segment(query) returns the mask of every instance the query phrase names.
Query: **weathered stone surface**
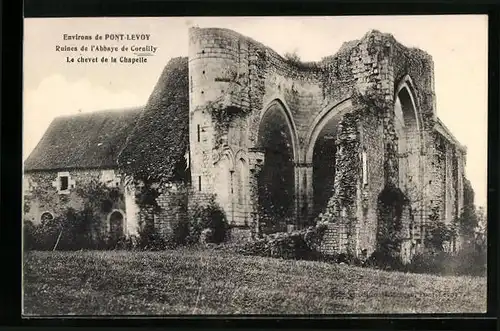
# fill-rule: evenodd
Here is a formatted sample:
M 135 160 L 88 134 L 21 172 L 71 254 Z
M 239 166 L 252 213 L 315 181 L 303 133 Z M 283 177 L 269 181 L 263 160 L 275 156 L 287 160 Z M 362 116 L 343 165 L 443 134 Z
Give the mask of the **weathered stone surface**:
M 360 39 L 344 44 L 336 54 L 314 63 L 302 63 L 294 59 L 286 59 L 261 43 L 229 30 L 192 28 L 189 32 L 189 155 L 190 187 L 182 190 L 175 184 L 163 188 L 156 201 L 162 211 L 154 212 L 144 209 L 137 212 L 130 192 L 126 195 L 127 209 L 133 224 L 128 228 L 131 234 L 140 220 L 153 222 L 160 233 L 166 236 L 171 232 L 172 224 L 185 216 L 191 206 L 208 203 L 213 195 L 224 210 L 230 224 L 254 238 L 262 235 L 263 218 L 261 212 L 263 173 L 271 180 L 286 173 L 285 181 L 276 181 L 283 193 L 282 207 L 291 208 L 290 213 L 282 213 L 276 224 L 301 228 L 317 221 L 326 222 L 327 227 L 321 247 L 324 252 L 369 256 L 377 247 L 377 234 L 384 222 L 392 222 L 379 211 L 380 194 L 388 190 L 401 194 L 406 206 L 399 212 L 401 220 L 402 254 L 406 257 L 423 245 L 423 233 L 433 211 L 438 211 L 440 221 L 450 222 L 458 216 L 463 204 L 463 182 L 466 151 L 436 116 L 433 59 L 422 50 L 404 47 L 391 35 L 372 30 Z M 45 197 L 37 197 L 24 214 L 29 218 L 36 218 L 43 208 L 57 209 L 66 204 L 78 205 L 78 199 L 70 200 L 51 191 L 49 175 L 34 174 L 30 177 L 34 185 L 44 186 L 50 201 L 41 203 Z M 315 170 L 328 165 L 332 167 L 321 177 L 315 176 Z M 75 172 L 77 186 L 82 181 Z M 314 199 L 315 195 L 322 194 L 324 199 Z M 321 153 L 331 153 L 330 157 L 322 157 Z M 314 185 L 324 180 L 326 185 Z M 82 176 L 95 176 L 90 172 Z
M 323 193 L 330 197 L 318 219 L 332 223 L 325 234 L 325 250 L 348 251 L 356 255 L 371 253 L 376 248 L 378 221 L 377 199 L 386 186 L 399 187 L 411 203 L 403 227 L 421 230 L 427 221 L 431 205 L 438 203 L 443 210 L 441 219 L 450 221 L 461 207 L 463 167 L 465 154 L 459 143 L 450 135 L 439 133 L 446 130 L 436 117 L 433 64 L 431 57 L 421 50 L 403 47 L 390 35 L 371 30 L 359 40 L 344 44 L 337 54 L 316 63 L 302 63 L 284 58 L 260 43 L 230 30 L 192 28 L 190 32 L 191 129 L 192 177 L 201 176 L 207 191 L 222 195 L 220 201 L 231 216 L 244 208 L 247 218 L 258 221 L 257 171 L 265 164 L 272 142 L 262 142 L 261 130 L 268 126 L 268 112 L 280 113 L 295 165 L 294 182 L 294 225 L 306 225 L 314 210 L 313 187 L 313 150 L 318 140 L 334 135 L 332 143 L 336 145 L 335 172 L 332 176 L 333 190 Z M 248 205 L 234 204 L 242 182 L 232 180 L 241 177 L 240 171 L 247 174 Z M 443 163 L 433 161 L 436 157 L 437 136 L 443 136 L 447 147 Z M 204 127 L 204 143 L 197 142 L 194 132 L 200 122 Z M 250 160 L 249 150 L 264 149 L 261 161 Z M 234 163 L 241 158 L 248 166 L 235 170 Z M 408 240 L 415 241 L 418 236 L 405 228 Z M 233 224 L 242 225 L 241 218 L 233 217 Z M 278 125 L 277 115 L 272 119 Z

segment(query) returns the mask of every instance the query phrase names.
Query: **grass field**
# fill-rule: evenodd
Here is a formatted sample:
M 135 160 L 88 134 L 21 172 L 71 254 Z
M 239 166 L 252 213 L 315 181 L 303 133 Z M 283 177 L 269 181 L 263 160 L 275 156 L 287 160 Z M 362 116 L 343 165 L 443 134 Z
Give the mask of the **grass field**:
M 486 277 L 460 277 L 408 274 L 318 262 L 300 261 L 287 261 L 269 258 L 247 257 L 220 251 L 175 250 L 158 252 L 95 251 L 85 252 L 27 252 L 24 261 L 24 315 L 32 315 L 159 314 L 322 314 L 349 313 L 421 313 L 486 312 Z

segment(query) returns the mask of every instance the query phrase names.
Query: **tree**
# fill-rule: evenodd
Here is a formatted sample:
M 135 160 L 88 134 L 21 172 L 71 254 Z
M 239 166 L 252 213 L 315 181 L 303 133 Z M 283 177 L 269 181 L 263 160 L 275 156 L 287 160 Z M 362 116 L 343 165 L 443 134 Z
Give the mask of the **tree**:
M 474 198 L 475 194 L 473 189 L 469 180 L 464 177 L 464 202 L 460 217 L 459 218 L 459 229 L 461 234 L 467 242 L 474 239 L 475 231 L 479 224 L 478 220 L 478 216 L 476 212 L 476 208 L 474 202 Z
M 284 58 L 289 61 L 295 63 L 300 63 L 301 61 L 300 57 L 297 53 L 297 50 L 292 51 L 294 52 L 288 52 L 284 54 Z

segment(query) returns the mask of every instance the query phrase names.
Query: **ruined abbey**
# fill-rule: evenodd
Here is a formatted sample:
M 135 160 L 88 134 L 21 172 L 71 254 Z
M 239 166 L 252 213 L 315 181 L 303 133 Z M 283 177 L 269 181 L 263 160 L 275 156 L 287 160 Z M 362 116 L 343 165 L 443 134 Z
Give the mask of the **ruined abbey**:
M 377 235 L 382 224 L 399 221 L 402 240 L 401 254 L 408 257 L 423 246 L 426 225 L 437 220 L 450 223 L 458 216 L 463 204 L 463 186 L 466 151 L 436 115 L 432 56 L 419 49 L 405 47 L 388 34 L 372 30 L 360 39 L 344 43 L 336 54 L 313 63 L 304 63 L 290 57 L 285 58 L 263 44 L 230 30 L 214 28 L 192 28 L 189 32 L 189 58 L 172 59 L 160 80 L 168 78 L 168 67 L 174 65 L 183 67 L 177 71 L 187 82 L 185 94 L 188 107 L 182 110 L 189 113 L 185 151 L 174 152 L 175 146 L 163 146 L 161 150 L 146 151 L 143 157 L 133 152 L 142 153 L 147 147 L 131 149 L 126 145 L 134 142 L 134 131 L 158 118 L 154 113 L 164 101 L 177 102 L 184 94 L 164 96 L 160 81 L 144 109 L 129 113 L 120 139 L 113 137 L 114 148 L 105 153 L 117 153 L 104 166 L 113 185 L 123 187 L 124 198 L 107 211 L 120 210 L 125 234 L 133 233 L 141 213 L 127 195 L 129 191 L 121 180 L 119 163 L 146 162 L 148 155 L 175 153 L 186 156 L 190 190 L 186 203 L 203 202 L 214 193 L 234 231 L 256 236 L 261 231 L 284 231 L 323 222 L 327 225 L 322 247 L 327 252 L 349 252 L 355 254 L 371 254 L 377 247 Z M 45 161 L 33 160 L 39 155 L 47 155 L 43 140 L 24 165 L 26 173 L 33 180 L 43 172 L 47 177 L 47 190 L 57 192 L 57 181 L 64 170 L 66 195 L 78 181 L 71 181 L 86 168 L 99 172 L 99 165 L 87 164 L 81 159 L 75 163 L 44 165 Z M 40 204 L 32 196 L 30 216 L 36 220 L 44 210 L 54 209 L 55 202 Z M 166 207 L 164 215 L 155 215 L 155 223 L 170 222 L 177 209 Z M 169 192 L 166 188 L 158 200 L 166 206 Z M 171 189 L 176 184 L 173 179 L 167 186 Z M 156 123 L 158 129 L 169 123 Z M 102 219 L 110 222 L 109 214 Z

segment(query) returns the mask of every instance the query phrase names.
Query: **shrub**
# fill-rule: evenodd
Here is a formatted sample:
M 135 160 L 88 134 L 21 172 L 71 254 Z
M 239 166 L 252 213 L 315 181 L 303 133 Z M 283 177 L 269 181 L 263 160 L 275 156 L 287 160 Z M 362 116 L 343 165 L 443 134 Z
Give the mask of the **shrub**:
M 36 240 L 35 230 L 36 230 L 35 226 L 32 222 L 28 220 L 24 220 L 23 223 L 23 244 L 24 250 L 31 250 L 35 249 L 36 245 L 35 239 Z
M 375 251 L 365 264 L 365 266 L 378 268 L 386 270 L 390 270 L 417 273 L 422 273 L 448 275 L 461 275 L 482 276 L 486 275 L 486 252 L 476 250 L 471 246 L 463 249 L 456 254 L 442 251 L 433 250 L 429 250 L 415 254 L 409 264 L 403 264 L 400 258 L 390 257 L 379 251 Z
M 427 273 L 449 275 L 460 275 L 485 276 L 487 268 L 486 253 L 482 251 L 477 251 L 471 246 L 466 248 L 453 255 L 449 253 L 441 251 L 435 252 L 429 251 L 415 255 L 410 263 L 407 267 L 407 271 L 418 273 Z
M 166 240 L 160 235 L 155 227 L 152 220 L 144 222 L 146 223 L 140 222 L 139 231 L 135 247 L 139 249 L 146 250 L 156 251 L 163 250 L 168 246 Z
M 392 251 L 387 251 L 382 249 L 378 249 L 371 254 L 364 264 L 364 266 L 369 267 L 386 270 L 404 270 L 404 265 L 400 257 L 393 254 L 392 255 Z
M 196 244 L 200 242 L 200 237 L 203 230 L 208 229 L 212 229 L 212 234 L 206 238 L 207 242 L 218 243 L 225 241 L 229 227 L 226 218 L 225 213 L 217 203 L 214 196 L 212 196 L 207 205 L 201 205 L 197 204 L 189 211 L 187 229 L 188 234 L 186 240 L 186 244 Z M 185 229 L 180 226 L 179 233 L 182 234 Z
M 168 241 L 167 242 L 167 246 L 172 248 L 178 246 L 185 245 L 189 236 L 189 225 L 187 220 L 185 216 L 178 221 L 173 223 L 172 226 L 172 233 Z
M 112 238 L 102 233 L 100 218 L 94 215 L 92 211 L 85 207 L 82 211 L 77 211 L 69 207 L 62 215 L 52 219 L 44 219 L 40 224 L 36 225 L 29 221 L 24 221 L 23 234 L 24 232 L 24 248 L 28 250 L 51 250 L 55 249 L 64 251 L 86 249 L 112 249 L 125 246 L 123 242 L 125 238 Z
M 51 219 L 44 219 L 40 224 L 36 225 L 30 221 L 26 220 L 23 225 L 24 241 L 24 248 L 28 250 L 52 250 L 57 240 L 62 228 L 62 218 L 55 218 Z
M 444 244 L 447 242 L 451 242 L 457 238 L 457 231 L 454 224 L 448 225 L 441 221 L 436 221 L 438 222 L 433 222 L 429 224 L 426 232 L 426 243 L 433 249 L 439 251 L 444 251 Z
M 302 230 L 294 231 L 288 233 L 280 232 L 265 236 L 261 239 L 246 243 L 237 249 L 240 254 L 249 255 L 287 259 L 293 259 L 316 260 L 321 259 L 322 255 L 319 251 L 319 247 L 320 241 L 324 233 L 325 227 L 322 225 L 315 227 L 310 227 Z

